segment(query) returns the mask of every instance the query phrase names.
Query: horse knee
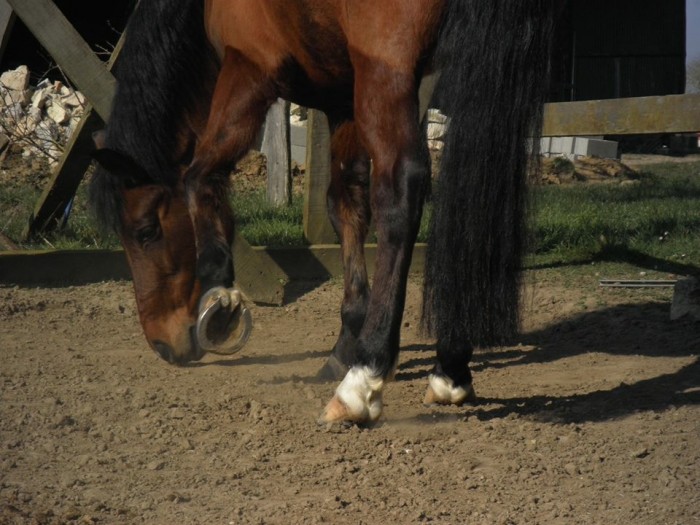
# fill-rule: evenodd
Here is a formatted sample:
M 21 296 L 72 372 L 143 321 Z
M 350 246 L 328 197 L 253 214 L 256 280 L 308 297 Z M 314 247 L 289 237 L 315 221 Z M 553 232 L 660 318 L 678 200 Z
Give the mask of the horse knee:
M 377 178 L 373 198 L 373 215 L 377 216 L 378 229 L 382 226 L 401 236 L 408 231 L 415 234 L 419 225 L 423 206 L 429 182 L 429 165 L 423 159 L 406 157 L 397 162 L 398 166 L 393 173 L 382 174 L 378 168 Z

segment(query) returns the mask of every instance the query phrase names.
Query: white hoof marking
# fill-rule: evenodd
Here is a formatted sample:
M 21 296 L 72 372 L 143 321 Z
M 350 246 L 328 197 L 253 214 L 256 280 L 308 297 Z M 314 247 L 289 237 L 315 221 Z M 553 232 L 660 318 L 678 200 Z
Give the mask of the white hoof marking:
M 336 396 L 347 408 L 349 417 L 354 421 L 376 421 L 382 413 L 382 391 L 384 380 L 367 367 L 352 367 L 336 390 Z
M 430 374 L 429 381 L 428 393 L 425 400 L 427 404 L 433 403 L 462 405 L 468 398 L 474 398 L 474 392 L 471 385 L 460 386 L 456 386 L 452 380 L 446 377 Z

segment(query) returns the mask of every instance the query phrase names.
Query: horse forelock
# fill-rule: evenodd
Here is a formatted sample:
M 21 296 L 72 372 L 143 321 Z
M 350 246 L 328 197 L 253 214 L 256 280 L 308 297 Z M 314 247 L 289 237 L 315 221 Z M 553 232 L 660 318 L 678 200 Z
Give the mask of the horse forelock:
M 215 79 L 216 58 L 206 36 L 203 15 L 203 2 L 199 0 L 150 0 L 139 3 L 129 22 L 123 47 L 114 70 L 118 85 L 113 102 L 111 115 L 106 129 L 105 146 L 128 156 L 142 168 L 140 179 L 131 183 L 176 185 L 179 173 L 175 154 L 188 114 L 207 105 L 200 102 L 211 88 Z M 97 218 L 104 225 L 117 229 L 124 182 L 119 176 L 99 168 L 93 176 L 90 192 Z
M 89 197 L 90 207 L 94 216 L 102 228 L 119 233 L 121 226 L 120 218 L 123 207 L 123 196 L 122 191 L 123 183 L 118 176 L 109 172 L 105 169 L 98 166 L 92 175 L 89 187 Z

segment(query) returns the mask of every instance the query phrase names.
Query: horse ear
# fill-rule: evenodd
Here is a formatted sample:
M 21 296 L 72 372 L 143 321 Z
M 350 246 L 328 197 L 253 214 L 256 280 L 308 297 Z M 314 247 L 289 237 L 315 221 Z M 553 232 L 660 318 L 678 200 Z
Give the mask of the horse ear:
M 129 156 L 117 151 L 107 148 L 100 148 L 92 152 L 91 156 L 95 160 L 106 170 L 120 178 L 126 187 L 135 187 L 149 180 L 146 171 L 134 160 Z

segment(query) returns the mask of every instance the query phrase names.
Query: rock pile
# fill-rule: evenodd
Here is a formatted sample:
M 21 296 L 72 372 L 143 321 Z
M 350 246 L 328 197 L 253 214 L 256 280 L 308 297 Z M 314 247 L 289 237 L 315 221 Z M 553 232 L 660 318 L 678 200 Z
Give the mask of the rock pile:
M 19 149 L 24 156 L 46 156 L 51 164 L 57 163 L 64 146 L 82 117 L 86 103 L 85 97 L 80 93 L 58 81 L 52 82 L 47 79 L 42 80 L 34 87 L 30 87 L 30 72 L 26 66 L 21 66 L 14 70 L 8 71 L 0 75 L 0 152 L 11 146 Z

